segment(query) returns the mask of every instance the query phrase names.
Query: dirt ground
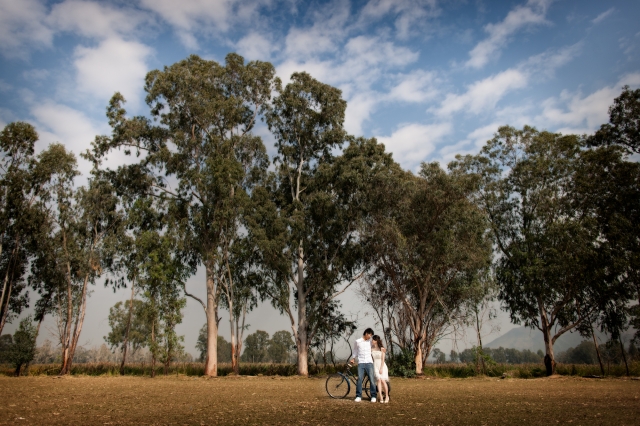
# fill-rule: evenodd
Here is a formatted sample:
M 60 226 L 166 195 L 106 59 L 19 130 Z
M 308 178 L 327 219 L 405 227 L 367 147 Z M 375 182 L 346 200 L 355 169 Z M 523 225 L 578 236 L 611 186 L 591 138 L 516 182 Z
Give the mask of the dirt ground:
M 325 378 L 246 377 L 200 378 L 181 376 L 160 377 L 155 379 L 131 377 L 74 377 L 58 378 L 42 377 L 0 378 L 0 424 L 43 424 L 86 425 L 152 424 L 199 425 L 230 424 L 372 425 L 385 424 L 477 425 L 492 424 L 550 425 L 557 424 L 586 425 L 640 425 L 640 381 L 617 379 L 585 379 L 565 377 L 538 379 L 392 379 L 391 404 L 354 403 L 354 388 L 345 400 L 335 400 L 328 397 L 324 388 Z

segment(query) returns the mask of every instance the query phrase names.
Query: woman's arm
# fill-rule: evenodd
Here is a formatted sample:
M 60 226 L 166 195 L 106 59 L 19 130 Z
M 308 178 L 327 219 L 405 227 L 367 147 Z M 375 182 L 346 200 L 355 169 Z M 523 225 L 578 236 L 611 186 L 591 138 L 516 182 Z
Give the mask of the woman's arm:
M 381 348 L 381 363 L 380 372 L 379 372 L 382 376 L 383 372 L 383 369 L 385 364 L 385 360 L 386 350 L 385 348 Z

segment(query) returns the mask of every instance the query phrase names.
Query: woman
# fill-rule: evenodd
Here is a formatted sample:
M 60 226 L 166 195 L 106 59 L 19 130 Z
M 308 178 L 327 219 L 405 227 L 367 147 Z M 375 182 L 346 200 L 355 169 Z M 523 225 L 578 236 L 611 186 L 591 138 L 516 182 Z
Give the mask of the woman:
M 377 388 L 380 395 L 380 403 L 389 403 L 389 393 L 387 385 L 387 381 L 389 380 L 388 373 L 388 368 L 385 362 L 385 355 L 386 351 L 379 335 L 374 335 L 372 338 L 372 356 L 374 363 L 374 375 L 377 381 Z

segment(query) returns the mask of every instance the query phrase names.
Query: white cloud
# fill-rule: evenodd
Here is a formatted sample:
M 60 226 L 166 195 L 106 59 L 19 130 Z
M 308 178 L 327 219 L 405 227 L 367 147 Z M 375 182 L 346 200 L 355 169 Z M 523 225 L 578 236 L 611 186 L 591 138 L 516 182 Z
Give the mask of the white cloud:
M 578 134 L 591 133 L 599 128 L 603 124 L 609 121 L 608 110 L 614 99 L 620 95 L 622 86 L 627 85 L 634 87 L 640 86 L 640 73 L 632 73 L 624 76 L 614 85 L 604 87 L 584 97 L 580 92 L 572 93 L 566 90 L 561 93 L 559 97 L 552 97 L 542 103 L 542 113 L 535 119 L 545 126 L 558 132 L 565 134 L 573 133 Z
M 487 24 L 484 29 L 489 35 L 487 38 L 480 42 L 469 52 L 470 58 L 465 65 L 472 68 L 481 68 L 488 63 L 490 59 L 498 56 L 501 49 L 508 43 L 511 36 L 523 28 L 535 25 L 547 24 L 545 17 L 549 2 L 530 0 L 523 6 L 518 6 L 509 12 L 503 21 L 496 24 Z
M 430 110 L 441 116 L 446 116 L 463 110 L 471 113 L 478 114 L 489 109 L 493 109 L 501 98 L 510 91 L 527 86 L 528 77 L 525 72 L 517 69 L 509 69 L 502 72 L 471 84 L 463 94 L 448 94 L 439 108 Z
M 397 101 L 419 103 L 433 99 L 439 92 L 437 85 L 438 81 L 435 73 L 418 69 L 408 74 L 401 74 L 397 77 L 398 82 L 390 91 L 388 95 L 388 99 Z
M 189 49 L 198 49 L 198 43 L 195 34 L 201 33 L 214 34 L 224 33 L 238 25 L 258 22 L 257 18 L 260 7 L 268 6 L 272 0 L 245 1 L 241 0 L 140 0 L 140 5 L 156 13 L 173 27 L 182 43 Z
M 568 63 L 581 53 L 582 49 L 582 42 L 578 43 L 558 49 L 550 49 L 540 54 L 532 56 L 518 66 L 518 68 L 524 71 L 533 78 L 551 78 L 555 73 L 556 69 Z
M 77 71 L 77 82 L 78 90 L 98 98 L 104 105 L 116 91 L 121 92 L 134 110 L 139 104 L 141 99 L 140 94 L 143 87 L 144 78 L 148 70 L 145 60 L 152 52 L 150 48 L 140 43 L 127 41 L 115 38 L 111 38 L 101 42 L 96 48 L 76 47 L 74 64 Z
M 404 125 L 387 137 L 377 137 L 378 141 L 385 144 L 386 149 L 393 153 L 395 159 L 404 167 L 411 169 L 423 161 L 435 150 L 435 146 L 440 142 L 442 138 L 452 132 L 452 124 L 447 122 L 427 125 L 414 123 Z
M 240 54 L 248 60 L 259 60 L 266 61 L 270 60 L 274 47 L 268 36 L 254 32 L 251 32 L 236 43 L 236 48 L 239 54 Z
M 363 134 L 362 124 L 368 119 L 377 106 L 377 100 L 381 95 L 371 91 L 357 93 L 348 99 L 347 108 L 345 116 L 345 128 L 350 134 L 359 135 Z
M 91 144 L 97 135 L 108 134 L 110 129 L 107 123 L 94 121 L 81 111 L 50 100 L 45 100 L 31 105 L 30 114 L 36 119 L 34 124 L 39 134 L 40 138 L 36 145 L 36 151 L 41 151 L 45 149 L 52 143 L 60 142 L 77 156 L 79 170 L 82 174 L 78 183 L 82 184 L 89 175 L 92 165 L 78 155 L 91 148 Z M 110 153 L 103 165 L 114 168 L 124 164 L 132 164 L 136 159 L 126 155 L 121 151 L 116 150 Z
M 600 13 L 597 17 L 592 20 L 592 23 L 597 24 L 598 24 L 604 20 L 609 16 L 615 11 L 615 8 L 610 8 L 604 12 Z
M 60 31 L 70 31 L 83 37 L 98 38 L 108 38 L 108 37 L 129 35 L 136 32 L 141 24 L 149 21 L 149 18 L 137 10 L 123 7 L 115 8 L 102 3 L 78 0 L 67 0 L 53 6 L 50 14 L 47 19 L 51 26 Z
M 581 43 L 559 49 L 552 49 L 529 58 L 514 68 L 510 68 L 504 71 L 468 85 L 466 92 L 459 94 L 449 93 L 438 108 L 430 108 L 429 111 L 441 116 L 446 116 L 463 111 L 469 113 L 477 114 L 494 109 L 499 101 L 510 92 L 519 89 L 524 88 L 533 80 L 552 77 L 557 68 L 567 63 L 577 55 L 581 48 Z
M 370 0 L 361 11 L 360 16 L 362 21 L 378 20 L 382 18 L 389 18 L 391 14 L 395 16 L 394 26 L 399 39 L 406 39 L 418 31 L 418 29 L 424 32 L 424 27 L 428 24 L 428 20 L 439 15 L 440 11 L 437 0 Z
M 24 59 L 28 58 L 28 51 L 27 47 L 34 46 L 39 48 L 52 46 L 53 31 L 43 23 L 47 12 L 45 5 L 41 1 L 35 0 L 0 0 L 0 50 L 2 54 L 8 57 L 16 57 Z
M 296 55 L 290 56 L 286 53 L 284 55 L 287 59 L 277 67 L 278 74 L 282 79 L 284 84 L 288 83 L 291 73 L 298 71 L 305 71 L 318 80 L 340 88 L 348 104 L 345 121 L 345 125 L 349 131 L 355 134 L 361 134 L 363 124 L 380 103 L 390 99 L 388 95 L 380 93 L 372 87 L 379 81 L 397 78 L 392 74 L 395 69 L 405 67 L 418 59 L 419 53 L 389 41 L 381 36 L 376 37 L 359 35 L 349 38 L 343 43 L 339 40 L 333 40 L 329 42 L 337 46 L 343 44 L 341 49 L 334 49 L 339 53 L 330 59 L 319 60 L 317 55 L 306 59 L 305 53 L 300 53 L 303 58 L 295 59 Z M 402 76 L 393 94 L 393 99 L 406 101 L 410 98 L 430 96 L 426 73 L 417 72 L 406 76 Z M 412 84 L 419 84 L 422 92 L 410 95 L 407 92 Z M 414 79 L 402 86 L 402 78 Z
M 285 39 L 285 57 L 295 61 L 307 60 L 319 54 L 338 51 L 338 45 L 341 44 L 346 37 L 349 30 L 350 14 L 348 2 L 335 1 L 322 9 L 322 13 L 318 12 L 314 13 L 313 25 L 309 27 L 294 27 L 290 28 Z

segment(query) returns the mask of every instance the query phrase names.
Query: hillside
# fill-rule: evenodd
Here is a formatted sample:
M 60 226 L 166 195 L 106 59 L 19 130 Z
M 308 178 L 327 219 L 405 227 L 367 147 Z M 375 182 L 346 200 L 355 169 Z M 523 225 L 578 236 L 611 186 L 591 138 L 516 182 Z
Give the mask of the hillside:
M 484 345 L 486 348 L 496 348 L 500 347 L 507 348 L 513 348 L 521 350 L 528 349 L 534 352 L 540 349 L 544 352 L 544 343 L 542 333 L 538 330 L 525 327 L 518 327 L 507 332 L 501 336 Z M 585 338 L 575 332 L 573 333 L 566 333 L 557 340 L 554 346 L 554 352 L 557 354 L 570 348 L 577 346 Z M 599 339 L 599 343 L 604 343 L 608 340 L 608 336 L 604 333 L 596 331 L 596 335 Z M 628 331 L 623 334 L 623 340 L 626 346 L 627 342 L 632 338 L 633 331 Z

